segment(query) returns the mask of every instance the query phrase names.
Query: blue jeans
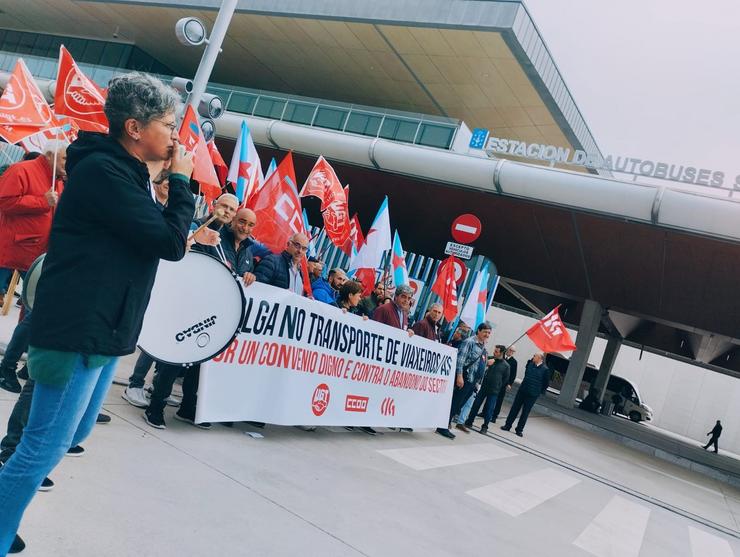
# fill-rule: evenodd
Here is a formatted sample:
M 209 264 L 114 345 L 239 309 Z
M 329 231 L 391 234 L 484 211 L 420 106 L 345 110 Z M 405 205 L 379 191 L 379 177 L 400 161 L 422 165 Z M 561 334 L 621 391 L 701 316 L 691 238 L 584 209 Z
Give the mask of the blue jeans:
M 457 418 L 456 422 L 459 424 L 464 424 L 469 414 L 473 404 L 475 398 L 474 394 L 472 394 L 462 408 Z
M 0 521 L 0 555 L 5 555 L 13 541 L 24 512 L 43 480 L 61 460 L 69 448 L 82 442 L 91 432 L 111 384 L 117 361 L 115 357 L 104 367 L 86 368 L 84 357 L 79 355 L 69 382 L 63 387 L 53 387 L 39 383 L 35 385 L 29 418 L 20 443 L 15 452 L 0 470 L 0 507 L 2 514 Z

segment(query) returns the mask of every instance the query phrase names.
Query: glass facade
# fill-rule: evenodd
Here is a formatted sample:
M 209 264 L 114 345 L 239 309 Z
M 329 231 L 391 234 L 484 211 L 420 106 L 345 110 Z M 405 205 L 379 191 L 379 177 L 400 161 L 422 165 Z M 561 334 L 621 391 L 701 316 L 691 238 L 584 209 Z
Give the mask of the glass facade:
M 222 98 L 228 111 L 371 137 L 375 137 L 448 150 L 452 144 L 460 122 L 453 119 L 297 96 L 220 84 L 210 84 L 206 90 Z M 155 74 L 168 82 L 174 73 L 136 46 L 128 44 L 20 32 L 0 29 L 0 70 L 9 72 L 13 70 L 18 58 L 22 56 L 32 75 L 47 79 L 56 79 L 59 46 L 64 43 L 82 70 L 103 88 L 115 74 L 128 70 L 138 70 Z
M 67 37 L 0 29 L 0 51 L 18 55 L 57 59 L 59 54 L 59 48 L 62 44 L 67 48 L 78 63 L 104 66 L 162 74 L 172 74 L 172 71 L 150 55 L 134 45 L 122 43 Z

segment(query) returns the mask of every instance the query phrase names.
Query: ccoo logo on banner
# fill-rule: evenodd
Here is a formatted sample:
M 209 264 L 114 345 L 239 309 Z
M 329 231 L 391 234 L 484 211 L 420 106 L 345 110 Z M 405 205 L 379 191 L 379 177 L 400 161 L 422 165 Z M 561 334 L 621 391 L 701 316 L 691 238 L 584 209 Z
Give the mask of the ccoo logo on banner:
M 404 331 L 342 312 L 338 308 L 297 296 L 290 291 L 256 283 L 244 290 L 247 303 L 240 333 L 228 348 L 212 360 L 201 365 L 196 421 L 258 421 L 282 425 L 383 426 L 388 427 L 444 427 L 447 423 L 455 375 L 456 349 L 417 336 L 411 337 Z

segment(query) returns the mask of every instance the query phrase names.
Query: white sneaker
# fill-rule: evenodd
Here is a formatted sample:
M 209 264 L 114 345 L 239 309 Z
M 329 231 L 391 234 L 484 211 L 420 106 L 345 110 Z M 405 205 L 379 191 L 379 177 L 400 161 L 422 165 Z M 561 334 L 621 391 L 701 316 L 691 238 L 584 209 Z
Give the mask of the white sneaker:
M 181 403 L 181 401 L 177 398 L 172 395 L 171 395 L 165 399 L 165 403 L 169 406 L 174 407 L 179 407 Z
M 145 396 L 143 388 L 135 388 L 127 387 L 122 394 L 122 398 L 128 402 L 132 405 L 139 408 L 147 408 L 149 405 L 149 401 Z

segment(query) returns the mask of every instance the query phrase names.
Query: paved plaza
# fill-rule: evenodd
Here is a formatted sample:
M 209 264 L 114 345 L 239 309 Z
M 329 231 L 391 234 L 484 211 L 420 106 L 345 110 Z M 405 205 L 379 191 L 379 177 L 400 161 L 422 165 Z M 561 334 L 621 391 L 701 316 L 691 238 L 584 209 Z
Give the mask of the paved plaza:
M 114 417 L 110 425 L 97 426 L 82 458 L 66 458 L 50 477 L 57 483 L 53 492 L 37 494 L 19 531 L 28 543 L 27 556 L 258 556 L 318 555 L 325 556 L 459 556 L 494 552 L 514 556 L 527 556 L 740 557 L 740 490 L 622 446 L 549 417 L 534 414 L 522 439 L 494 428 L 488 436 L 460 433 L 453 443 L 426 430 L 403 434 L 387 430 L 375 437 L 338 428 L 320 428 L 314 432 L 270 425 L 262 431 L 241 423 L 231 430 L 218 424 L 208 432 L 174 420 L 169 409 L 166 431 L 153 430 L 141 419 L 142 412 L 121 400 L 122 387 L 113 386 L 104 409 Z M 5 423 L 15 398 L 4 390 L 0 394 L 0 419 Z M 126 378 L 136 358 L 132 356 L 122 359 L 117 376 Z M 265 438 L 251 438 L 246 432 L 261 432 Z

